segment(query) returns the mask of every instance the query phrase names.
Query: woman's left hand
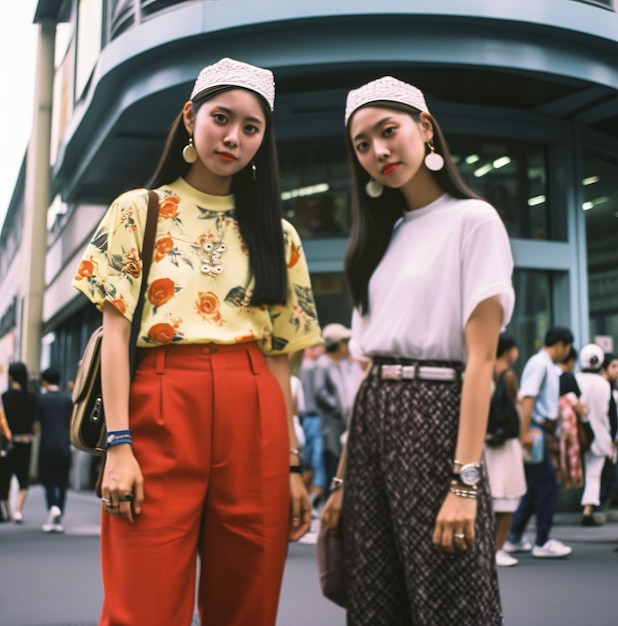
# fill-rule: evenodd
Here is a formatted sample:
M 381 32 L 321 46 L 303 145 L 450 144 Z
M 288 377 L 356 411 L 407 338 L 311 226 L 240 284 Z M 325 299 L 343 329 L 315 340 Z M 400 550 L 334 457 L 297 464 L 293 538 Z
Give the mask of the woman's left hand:
M 290 473 L 290 505 L 289 538 L 290 541 L 296 541 L 306 534 L 310 528 L 311 522 L 311 508 L 309 498 L 301 476 L 300 474 Z
M 465 551 L 469 547 L 473 546 L 475 539 L 475 524 L 477 509 L 477 501 L 474 499 L 461 497 L 449 492 L 445 499 L 437 517 L 432 540 L 435 547 L 443 552 L 451 554 Z

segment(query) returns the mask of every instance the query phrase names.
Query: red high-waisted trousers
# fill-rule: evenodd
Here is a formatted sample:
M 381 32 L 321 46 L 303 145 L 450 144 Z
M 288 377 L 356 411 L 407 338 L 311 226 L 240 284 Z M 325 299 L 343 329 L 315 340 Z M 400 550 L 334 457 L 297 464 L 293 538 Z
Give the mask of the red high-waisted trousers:
M 190 626 L 193 614 L 196 583 L 196 561 L 200 556 L 200 572 L 197 590 L 202 626 L 274 626 L 287 548 L 289 508 L 289 445 L 284 397 L 277 381 L 267 368 L 263 355 L 254 342 L 232 346 L 210 345 L 168 346 L 140 351 L 140 361 L 130 392 L 130 426 L 133 431 L 133 449 L 144 476 L 145 498 L 142 511 L 133 525 L 114 516 L 102 513 L 101 556 L 105 597 L 100 626 Z

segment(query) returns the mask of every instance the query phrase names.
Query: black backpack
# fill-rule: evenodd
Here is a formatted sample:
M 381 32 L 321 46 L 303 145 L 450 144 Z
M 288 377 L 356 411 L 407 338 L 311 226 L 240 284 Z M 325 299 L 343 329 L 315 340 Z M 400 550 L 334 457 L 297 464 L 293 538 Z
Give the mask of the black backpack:
M 487 436 L 486 441 L 487 445 L 494 446 L 502 445 L 506 440 L 518 437 L 520 432 L 520 418 L 516 407 L 512 399 L 509 394 L 504 381 L 505 375 L 508 370 L 504 370 L 497 378 L 494 392 L 491 398 L 487 428 Z

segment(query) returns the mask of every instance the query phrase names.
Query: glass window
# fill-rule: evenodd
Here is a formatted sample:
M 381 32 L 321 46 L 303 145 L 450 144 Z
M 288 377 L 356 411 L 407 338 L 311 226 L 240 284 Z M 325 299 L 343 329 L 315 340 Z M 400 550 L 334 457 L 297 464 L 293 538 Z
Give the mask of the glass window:
M 489 140 L 467 137 L 448 140 L 453 157 L 467 184 L 496 207 L 503 219 L 511 237 L 546 240 L 557 237 L 550 232 L 546 153 L 545 145 L 511 140 Z M 302 238 L 346 237 L 349 233 L 350 211 L 350 179 L 344 140 L 325 139 L 313 141 L 307 139 L 301 142 L 285 143 L 279 146 L 280 171 L 284 211 L 286 216 L 297 228 Z
M 589 152 L 584 155 L 582 187 L 584 201 L 582 207 L 585 216 L 589 289 L 590 337 L 605 335 L 613 337 L 614 345 L 618 345 L 618 190 L 615 182 L 618 178 L 618 163 Z
M 551 273 L 547 271 L 527 270 L 515 269 L 513 281 L 516 297 L 515 308 L 512 319 L 507 329 L 516 339 L 519 347 L 520 356 L 515 368 L 520 376 L 527 359 L 542 347 L 546 331 L 552 326 L 552 294 Z
M 331 139 L 314 142 L 307 140 L 279 146 L 280 175 L 284 215 L 296 228 L 302 238 L 328 238 L 347 237 L 349 233 L 350 211 L 350 180 L 345 147 L 343 140 L 336 141 Z
M 548 196 L 546 153 L 543 145 L 511 140 L 492 140 L 469 138 L 456 138 L 448 141 L 454 161 L 467 184 L 482 197 L 496 207 L 504 222 L 510 237 L 545 240 L 550 239 L 548 212 L 549 201 Z
M 352 311 L 352 302 L 343 273 L 322 273 L 320 274 L 312 274 L 311 278 L 320 325 L 323 327 L 327 324 L 335 322 L 341 323 L 348 327 L 351 325 Z

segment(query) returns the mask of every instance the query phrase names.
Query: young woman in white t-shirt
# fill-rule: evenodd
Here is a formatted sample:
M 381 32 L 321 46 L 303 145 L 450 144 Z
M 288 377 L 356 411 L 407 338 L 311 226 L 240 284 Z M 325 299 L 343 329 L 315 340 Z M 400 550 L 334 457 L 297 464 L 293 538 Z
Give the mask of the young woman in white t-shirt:
M 346 271 L 354 303 L 352 352 L 372 360 L 372 367 L 357 395 L 347 449 L 322 520 L 337 531 L 341 511 L 345 543 L 349 625 L 449 624 L 486 626 L 503 623 L 494 561 L 495 537 L 489 490 L 482 457 L 496 348 L 500 329 L 509 321 L 515 301 L 511 281 L 513 263 L 508 237 L 496 210 L 467 188 L 453 163 L 441 132 L 418 88 L 386 76 L 348 93 L 345 118 L 348 142 L 353 164 L 352 232 L 346 259 Z

